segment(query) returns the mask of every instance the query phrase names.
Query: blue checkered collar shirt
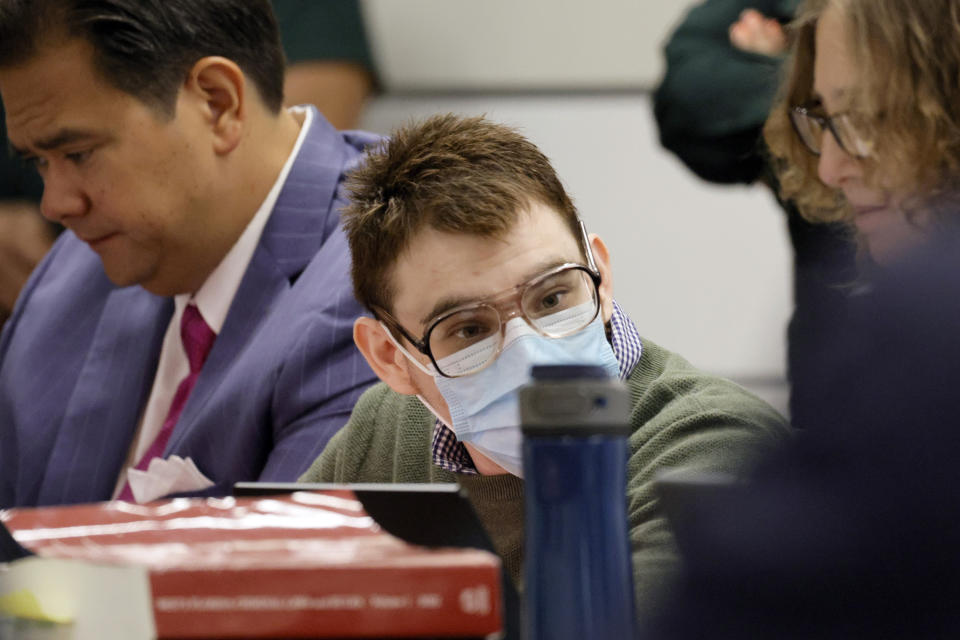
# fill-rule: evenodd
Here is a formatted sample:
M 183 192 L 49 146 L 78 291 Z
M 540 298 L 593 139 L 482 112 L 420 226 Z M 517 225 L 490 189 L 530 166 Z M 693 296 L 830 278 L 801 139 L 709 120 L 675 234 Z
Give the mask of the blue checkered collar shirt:
M 625 380 L 641 358 L 642 348 L 641 338 L 632 320 L 626 315 L 618 304 L 614 300 L 614 308 L 609 324 L 609 338 L 616 358 L 619 364 L 619 377 Z M 433 463 L 445 470 L 457 473 L 474 474 L 478 473 L 470 455 L 451 429 L 438 419 L 434 427 L 432 446 Z

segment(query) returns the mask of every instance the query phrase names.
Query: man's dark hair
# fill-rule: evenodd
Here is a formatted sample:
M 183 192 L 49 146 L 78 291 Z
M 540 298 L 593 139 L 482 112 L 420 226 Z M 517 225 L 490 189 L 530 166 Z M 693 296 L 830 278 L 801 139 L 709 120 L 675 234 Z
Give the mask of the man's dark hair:
M 173 114 L 177 94 L 193 63 L 206 56 L 222 56 L 235 62 L 253 82 L 267 108 L 275 112 L 280 109 L 283 98 L 283 78 L 285 62 L 276 20 L 269 0 L 0 0 L 0 67 L 11 67 L 27 62 L 46 47 L 73 38 L 83 39 L 94 47 L 94 67 L 111 85 L 168 114 Z

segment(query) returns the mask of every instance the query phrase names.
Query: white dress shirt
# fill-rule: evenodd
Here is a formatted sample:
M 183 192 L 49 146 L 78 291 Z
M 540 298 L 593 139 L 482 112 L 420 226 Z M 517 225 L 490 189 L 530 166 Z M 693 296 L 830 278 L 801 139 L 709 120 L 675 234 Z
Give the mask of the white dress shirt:
M 126 463 L 122 469 L 114 493 L 115 499 L 127 480 L 127 468 L 136 465 L 160 432 L 179 384 L 189 373 L 189 365 L 180 334 L 181 319 L 187 303 L 193 303 L 214 333 L 219 335 L 226 319 L 228 312 L 275 204 L 312 122 L 312 111 L 303 107 L 292 107 L 290 111 L 298 121 L 302 120 L 299 135 L 291 152 L 267 196 L 233 247 L 194 294 L 181 294 L 174 297 L 175 310 L 165 334 L 152 389 L 143 413 L 137 435 L 132 444 Z

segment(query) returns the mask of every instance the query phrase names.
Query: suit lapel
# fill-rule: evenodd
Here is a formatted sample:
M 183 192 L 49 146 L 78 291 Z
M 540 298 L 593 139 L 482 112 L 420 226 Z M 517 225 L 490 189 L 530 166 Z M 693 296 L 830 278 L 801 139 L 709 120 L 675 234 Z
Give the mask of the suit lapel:
M 277 201 L 257 251 L 268 255 L 291 284 L 304 269 L 339 223 L 339 213 L 332 206 L 347 158 L 347 148 L 342 135 L 311 107 L 313 114 L 312 123 Z
M 331 209 L 347 156 L 346 146 L 340 133 L 313 109 L 312 123 L 289 173 L 232 303 L 223 327 L 203 368 L 167 448 L 167 453 L 171 453 L 196 425 L 205 404 L 223 382 L 239 353 L 248 345 L 264 319 L 301 273 L 339 223 L 339 212 Z
M 111 494 L 140 419 L 140 413 L 151 387 L 164 334 L 173 310 L 172 300 L 151 295 L 138 286 L 114 290 L 109 296 L 64 415 L 40 491 L 39 504 L 83 502 Z

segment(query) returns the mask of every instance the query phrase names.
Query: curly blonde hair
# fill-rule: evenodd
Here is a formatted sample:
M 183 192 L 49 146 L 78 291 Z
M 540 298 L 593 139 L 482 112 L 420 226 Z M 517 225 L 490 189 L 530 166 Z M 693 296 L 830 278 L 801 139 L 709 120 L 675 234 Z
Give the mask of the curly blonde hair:
M 859 85 L 852 88 L 854 109 L 871 123 L 869 133 L 874 143 L 874 154 L 863 160 L 866 181 L 882 189 L 907 195 L 907 212 L 923 208 L 938 216 L 956 204 L 960 183 L 960 2 L 953 0 L 805 0 L 790 30 L 792 45 L 782 86 L 763 131 L 784 198 L 794 200 L 804 217 L 816 222 L 849 221 L 851 213 L 840 192 L 819 181 L 817 170 L 818 158 L 810 153 L 793 130 L 789 117 L 790 108 L 812 101 L 813 93 L 816 24 L 821 14 L 831 6 L 843 13 L 847 30 L 847 45 L 858 71 Z

